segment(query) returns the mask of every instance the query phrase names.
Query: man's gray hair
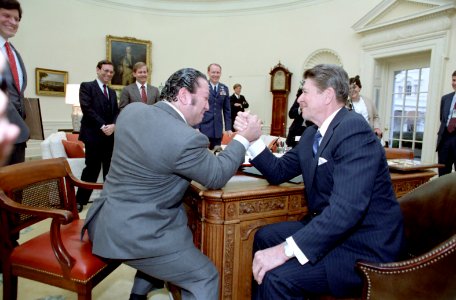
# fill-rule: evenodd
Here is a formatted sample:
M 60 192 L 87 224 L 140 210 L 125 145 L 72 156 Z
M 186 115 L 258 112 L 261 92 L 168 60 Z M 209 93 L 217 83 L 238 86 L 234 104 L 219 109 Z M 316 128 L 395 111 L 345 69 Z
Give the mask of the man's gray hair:
M 308 78 L 313 80 L 320 91 L 323 91 L 330 87 L 334 89 L 337 101 L 346 104 L 349 94 L 349 78 L 347 72 L 341 67 L 337 65 L 327 64 L 319 64 L 312 68 L 305 71 L 304 74 L 304 79 Z

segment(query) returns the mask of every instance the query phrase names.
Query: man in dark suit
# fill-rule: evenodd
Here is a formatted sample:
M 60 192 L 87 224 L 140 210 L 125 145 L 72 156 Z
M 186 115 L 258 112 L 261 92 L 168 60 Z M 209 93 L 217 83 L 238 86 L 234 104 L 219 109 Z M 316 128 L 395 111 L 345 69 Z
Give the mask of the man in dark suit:
M 119 111 L 117 101 L 116 92 L 107 86 L 114 74 L 113 63 L 107 60 L 102 60 L 96 65 L 97 79 L 91 82 L 81 82 L 79 95 L 81 108 L 83 114 L 80 131 L 79 138 L 85 145 L 85 162 L 86 166 L 83 170 L 81 180 L 95 183 L 102 167 L 104 180 L 109 171 L 114 141 L 115 122 Z M 82 210 L 82 206 L 88 203 L 91 194 L 91 190 L 79 188 L 76 196 L 78 205 L 78 210 Z
M 439 169 L 439 176 L 451 173 L 454 167 L 455 171 L 456 169 L 456 99 L 455 92 L 453 92 L 445 95 L 441 98 L 440 113 L 440 119 L 441 123 L 439 127 L 436 151 L 438 152 L 438 163 L 446 165 L 444 167 Z M 452 74 L 452 86 L 453 90 L 456 91 L 456 70 Z
M 133 67 L 133 75 L 136 79 L 136 82 L 129 85 L 123 88 L 120 98 L 119 105 L 119 109 L 121 110 L 128 104 L 134 102 L 142 102 L 151 105 L 157 102 L 159 98 L 159 89 L 147 83 L 148 75 L 148 69 L 147 65 L 143 62 L 137 62 Z
M 216 146 L 221 145 L 223 134 L 223 125 L 225 125 L 225 130 L 229 137 L 232 135 L 231 109 L 229 93 L 228 87 L 220 82 L 221 72 L 221 65 L 213 63 L 208 66 L 209 88 L 210 92 L 209 103 L 209 109 L 205 114 L 201 123 L 198 127 L 200 131 L 209 138 L 209 149 L 212 149 Z M 223 118 L 221 117 L 223 112 Z
M 304 119 L 310 119 L 315 125 L 305 130 L 299 145 L 280 158 L 275 158 L 261 141 L 253 142 L 248 151 L 254 158 L 250 161 L 266 178 L 271 184 L 279 184 L 302 173 L 309 213 L 302 221 L 277 223 L 263 227 L 255 235 L 253 249 L 255 253 L 252 268 L 254 278 L 253 299 L 302 299 L 316 295 L 331 294 L 340 298 L 360 294 L 363 280 L 356 272 L 355 263 L 359 260 L 385 262 L 397 260 L 403 241 L 402 215 L 393 190 L 384 150 L 369 125 L 361 115 L 348 111 L 345 106 L 349 90 L 348 75 L 341 67 L 334 65 L 318 65 L 304 73 L 303 93 L 298 99 Z M 244 128 L 238 121 L 248 117 L 242 115 L 235 123 L 236 128 Z
M 235 83 L 233 87 L 234 92 L 230 97 L 231 109 L 231 113 L 232 129 L 233 127 L 234 121 L 236 117 L 238 112 L 244 112 L 247 107 L 248 109 L 249 105 L 245 98 L 241 93 L 242 86 L 238 83 Z
M 289 131 L 287 136 L 286 141 L 287 146 L 293 148 L 297 145 L 299 141 L 301 136 L 307 127 L 314 125 L 311 121 L 305 120 L 303 119 L 301 109 L 297 100 L 302 93 L 302 88 L 299 88 L 297 92 L 295 101 L 290 109 L 288 114 L 290 119 L 294 119 L 290 127 L 289 126 Z
M 16 140 L 10 157 L 7 163 L 9 165 L 25 161 L 25 154 L 26 144 L 30 134 L 29 129 L 24 120 L 26 116 L 25 112 L 24 97 L 24 93 L 27 83 L 27 76 L 24 63 L 18 51 L 8 42 L 9 38 L 14 37 L 18 29 L 22 14 L 22 10 L 19 2 L 15 0 L 0 0 L 0 41 L 1 49 L 8 63 L 1 75 L 7 79 L 5 81 L 9 102 L 7 110 L 7 116 L 11 123 L 16 124 L 20 129 L 20 133 Z
M 258 139 L 261 135 L 261 123 L 255 116 L 247 128 L 238 133 L 224 151 L 216 156 L 207 149 L 208 139 L 194 128 L 202 119 L 205 111 L 209 110 L 209 89 L 205 75 L 196 70 L 188 68 L 177 71 L 168 79 L 161 93 L 161 101 L 151 106 L 140 103 L 129 104 L 119 115 L 116 125 L 116 139 L 110 172 L 100 198 L 96 199 L 87 214 L 85 226 L 93 243 L 93 253 L 102 257 L 122 260 L 127 264 L 139 271 L 137 275 L 130 299 L 146 299 L 152 285 L 144 284 L 144 274 L 172 283 L 182 288 L 182 299 L 218 299 L 218 273 L 213 263 L 194 246 L 191 232 L 187 225 L 187 217 L 183 202 L 183 196 L 191 181 L 196 181 L 209 188 L 217 189 L 223 187 L 236 172 L 240 164 L 244 161 L 245 153 L 250 141 Z

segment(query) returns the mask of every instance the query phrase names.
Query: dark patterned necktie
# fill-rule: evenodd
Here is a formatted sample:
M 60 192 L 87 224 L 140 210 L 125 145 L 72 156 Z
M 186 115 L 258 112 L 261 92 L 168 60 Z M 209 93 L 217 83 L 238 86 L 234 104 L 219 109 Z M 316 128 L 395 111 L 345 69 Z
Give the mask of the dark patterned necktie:
M 456 117 L 454 117 L 456 112 L 456 101 L 455 104 L 453 108 L 452 117 L 449 121 L 447 128 L 447 129 L 449 133 L 453 133 L 455 131 L 456 127 Z M 456 95 L 454 96 L 455 98 L 456 96 Z
M 141 87 L 141 98 L 143 103 L 147 103 L 147 96 L 145 91 L 145 87 L 143 84 Z
M 319 130 L 318 129 L 314 137 L 313 148 L 312 147 L 313 151 L 314 156 L 315 156 L 318 150 L 320 139 L 321 141 L 322 136 Z
M 109 99 L 107 91 L 106 85 L 103 85 L 103 90 L 105 97 Z

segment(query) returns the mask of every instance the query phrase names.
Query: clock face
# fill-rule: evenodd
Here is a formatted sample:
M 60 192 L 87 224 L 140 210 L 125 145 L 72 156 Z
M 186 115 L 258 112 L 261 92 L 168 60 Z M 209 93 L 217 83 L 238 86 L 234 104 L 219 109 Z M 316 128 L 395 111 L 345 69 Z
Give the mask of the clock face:
M 274 74 L 273 81 L 272 89 L 275 90 L 285 90 L 286 88 L 286 76 L 284 71 L 280 70 Z

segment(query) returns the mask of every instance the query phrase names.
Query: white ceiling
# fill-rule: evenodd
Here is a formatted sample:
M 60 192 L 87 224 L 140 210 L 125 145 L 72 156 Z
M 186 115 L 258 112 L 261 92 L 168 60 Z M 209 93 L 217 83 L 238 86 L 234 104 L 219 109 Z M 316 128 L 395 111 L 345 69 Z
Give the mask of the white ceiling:
M 79 0 L 79 1 L 103 6 L 116 7 L 120 9 L 129 9 L 158 14 L 176 14 L 180 15 L 199 14 L 210 15 L 227 14 L 254 13 L 271 12 L 278 10 L 291 9 L 297 6 L 307 6 L 333 0 Z

